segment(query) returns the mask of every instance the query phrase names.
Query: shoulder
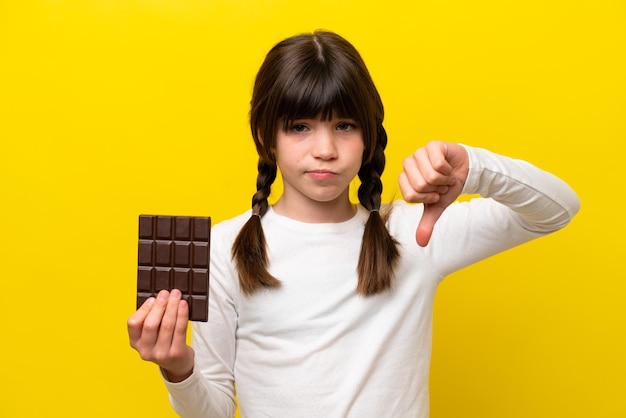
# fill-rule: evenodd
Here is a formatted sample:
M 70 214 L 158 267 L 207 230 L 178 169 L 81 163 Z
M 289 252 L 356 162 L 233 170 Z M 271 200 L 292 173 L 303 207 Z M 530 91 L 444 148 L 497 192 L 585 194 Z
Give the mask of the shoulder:
M 251 215 L 251 210 L 248 211 L 229 219 L 221 221 L 212 226 L 211 231 L 211 240 L 213 249 L 220 248 L 227 248 L 230 252 L 230 248 L 240 230 L 250 217 Z
M 417 217 L 418 221 L 423 212 L 423 204 L 417 204 L 409 203 L 403 200 L 396 200 L 389 203 L 385 204 L 381 210 L 383 214 L 388 216 L 388 221 L 390 225 L 401 224 L 405 224 L 409 218 L 413 220 Z
M 389 231 L 392 236 L 401 242 L 405 240 L 414 241 L 414 236 L 423 212 L 423 204 L 418 204 L 408 203 L 403 200 L 396 200 L 386 204 L 382 208 L 383 215 L 387 215 L 387 226 Z
M 251 215 L 251 210 L 248 211 L 229 219 L 218 222 L 212 227 L 211 234 L 211 246 L 210 250 L 211 256 L 210 260 L 211 264 L 210 274 L 211 278 L 209 283 L 211 288 L 211 295 L 220 295 L 224 296 L 220 300 L 237 300 L 239 292 L 236 267 L 233 261 L 231 252 L 233 244 L 238 234 L 242 227 Z
M 219 235 L 226 234 L 231 231 L 238 231 L 245 223 L 250 218 L 251 214 L 251 210 L 247 210 L 247 211 L 227 220 L 223 220 L 217 223 L 212 227 L 212 231 Z

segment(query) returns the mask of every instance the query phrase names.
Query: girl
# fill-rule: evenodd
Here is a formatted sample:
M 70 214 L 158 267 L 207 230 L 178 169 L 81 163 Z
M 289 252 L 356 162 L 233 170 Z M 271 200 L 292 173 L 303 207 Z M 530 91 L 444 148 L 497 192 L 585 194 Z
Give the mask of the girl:
M 385 164 L 386 131 L 383 127 L 383 105 L 365 65 L 355 48 L 336 34 L 320 31 L 290 38 L 278 43 L 268 54 L 257 75 L 251 103 L 250 126 L 259 157 L 257 187 L 250 211 L 212 228 L 209 322 L 193 324 L 191 347 L 186 344 L 188 308 L 179 291 L 163 292 L 147 301 L 127 322 L 131 344 L 144 359 L 159 364 L 174 408 L 182 417 L 232 417 L 235 413 L 235 383 L 242 417 L 429 417 L 428 375 L 431 350 L 431 318 L 436 287 L 446 275 L 494 254 L 564 227 L 580 208 L 577 196 L 563 181 L 529 164 L 471 147 L 433 141 L 404 160 L 399 183 L 404 200 L 381 207 L 381 177 Z M 284 193 L 272 207 L 267 200 L 279 167 L 284 184 Z M 349 184 L 357 174 L 361 181 L 358 206 L 349 201 Z M 481 198 L 452 204 L 461 193 L 480 194 Z

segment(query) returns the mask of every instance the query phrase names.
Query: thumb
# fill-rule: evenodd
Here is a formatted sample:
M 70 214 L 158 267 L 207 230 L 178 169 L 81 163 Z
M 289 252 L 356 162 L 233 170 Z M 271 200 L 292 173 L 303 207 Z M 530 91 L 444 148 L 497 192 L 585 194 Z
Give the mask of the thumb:
M 433 232 L 435 224 L 439 219 L 444 211 L 453 203 L 460 194 L 464 183 L 461 181 L 456 181 L 447 191 L 439 195 L 439 200 L 432 203 L 423 203 L 424 207 L 422 217 L 416 231 L 416 240 L 419 246 L 425 247 L 429 242 Z
M 436 203 L 432 204 L 424 204 L 424 211 L 416 231 L 416 240 L 419 246 L 425 247 L 428 244 L 433 232 L 435 224 L 447 206 Z

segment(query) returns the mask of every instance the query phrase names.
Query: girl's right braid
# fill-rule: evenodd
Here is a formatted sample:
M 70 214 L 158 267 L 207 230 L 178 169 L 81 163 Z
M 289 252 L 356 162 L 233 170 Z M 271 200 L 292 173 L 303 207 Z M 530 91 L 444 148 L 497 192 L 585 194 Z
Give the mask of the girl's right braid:
M 253 195 L 252 202 L 253 213 L 262 217 L 267 212 L 269 205 L 267 200 L 271 192 L 271 187 L 276 178 L 277 172 L 277 166 L 275 165 L 266 163 L 260 157 L 258 164 L 258 173 L 256 185 L 258 191 Z
M 262 227 L 261 218 L 267 211 L 269 207 L 268 200 L 271 190 L 271 186 L 276 178 L 277 170 L 276 165 L 268 164 L 259 158 L 257 182 L 257 190 L 252 199 L 252 215 L 240 231 L 232 247 L 232 255 L 238 271 L 241 290 L 245 295 L 251 295 L 257 290 L 263 287 L 279 287 L 281 282 L 268 272 L 268 261 L 265 237 Z

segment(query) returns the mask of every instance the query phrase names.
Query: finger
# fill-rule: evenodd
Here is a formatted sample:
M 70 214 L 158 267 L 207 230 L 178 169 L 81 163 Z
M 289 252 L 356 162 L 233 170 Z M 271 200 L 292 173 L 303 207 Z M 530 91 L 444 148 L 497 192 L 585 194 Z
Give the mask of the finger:
M 449 174 L 452 169 L 441 154 L 437 155 L 434 151 L 423 147 L 415 151 L 413 155 L 407 158 L 403 162 L 403 167 L 410 185 L 416 192 L 428 193 L 436 191 L 438 186 L 448 186 L 452 183 Z
M 446 153 L 446 149 L 443 143 L 439 142 L 432 142 L 422 149 L 424 151 L 418 154 L 420 167 L 423 177 L 428 184 L 434 186 L 450 186 L 455 183 L 451 175 L 454 169 L 447 159 Z
M 417 192 L 424 193 L 428 193 L 433 191 L 432 183 L 435 179 L 428 157 L 424 149 L 420 148 L 412 155 L 407 158 L 403 161 L 403 168 L 411 188 Z
M 463 186 L 462 182 L 458 181 L 455 185 L 449 187 L 447 191 L 439 195 L 439 199 L 434 203 L 425 203 L 422 217 L 416 231 L 416 240 L 420 246 L 426 246 L 431 238 L 435 225 L 447 207 L 451 205 L 457 198 Z
M 423 148 L 431 167 L 438 173 L 445 176 L 449 176 L 453 170 L 453 166 L 449 160 L 449 151 L 448 144 L 441 141 L 431 141 Z
M 170 293 L 164 313 L 161 322 L 156 344 L 165 348 L 167 352 L 172 343 L 174 333 L 177 321 L 178 312 L 182 297 L 180 290 L 174 288 Z
M 438 201 L 440 193 L 445 193 L 447 190 L 447 186 L 439 186 L 435 188 L 430 192 L 419 192 L 414 189 L 409 180 L 406 172 L 402 172 L 398 179 L 398 183 L 400 188 L 401 193 L 405 201 L 412 203 L 433 203 Z
M 153 305 L 153 306 L 145 320 L 142 329 L 141 344 L 146 347 L 151 347 L 156 343 L 163 316 L 169 299 L 169 293 L 167 290 L 163 290 L 158 293 Z
M 129 338 L 132 347 L 134 347 L 141 337 L 143 325 L 146 318 L 150 312 L 155 302 L 155 298 L 150 296 L 140 307 L 129 319 L 127 323 Z
M 438 204 L 424 204 L 424 211 L 417 228 L 416 233 L 416 241 L 420 246 L 425 247 L 429 242 L 434 230 L 434 227 L 446 207 Z
M 172 341 L 172 345 L 176 347 L 183 347 L 186 343 L 186 337 L 188 325 L 189 309 L 188 303 L 184 300 L 181 300 L 179 306 L 178 304 L 178 309 L 175 328 L 173 337 Z

